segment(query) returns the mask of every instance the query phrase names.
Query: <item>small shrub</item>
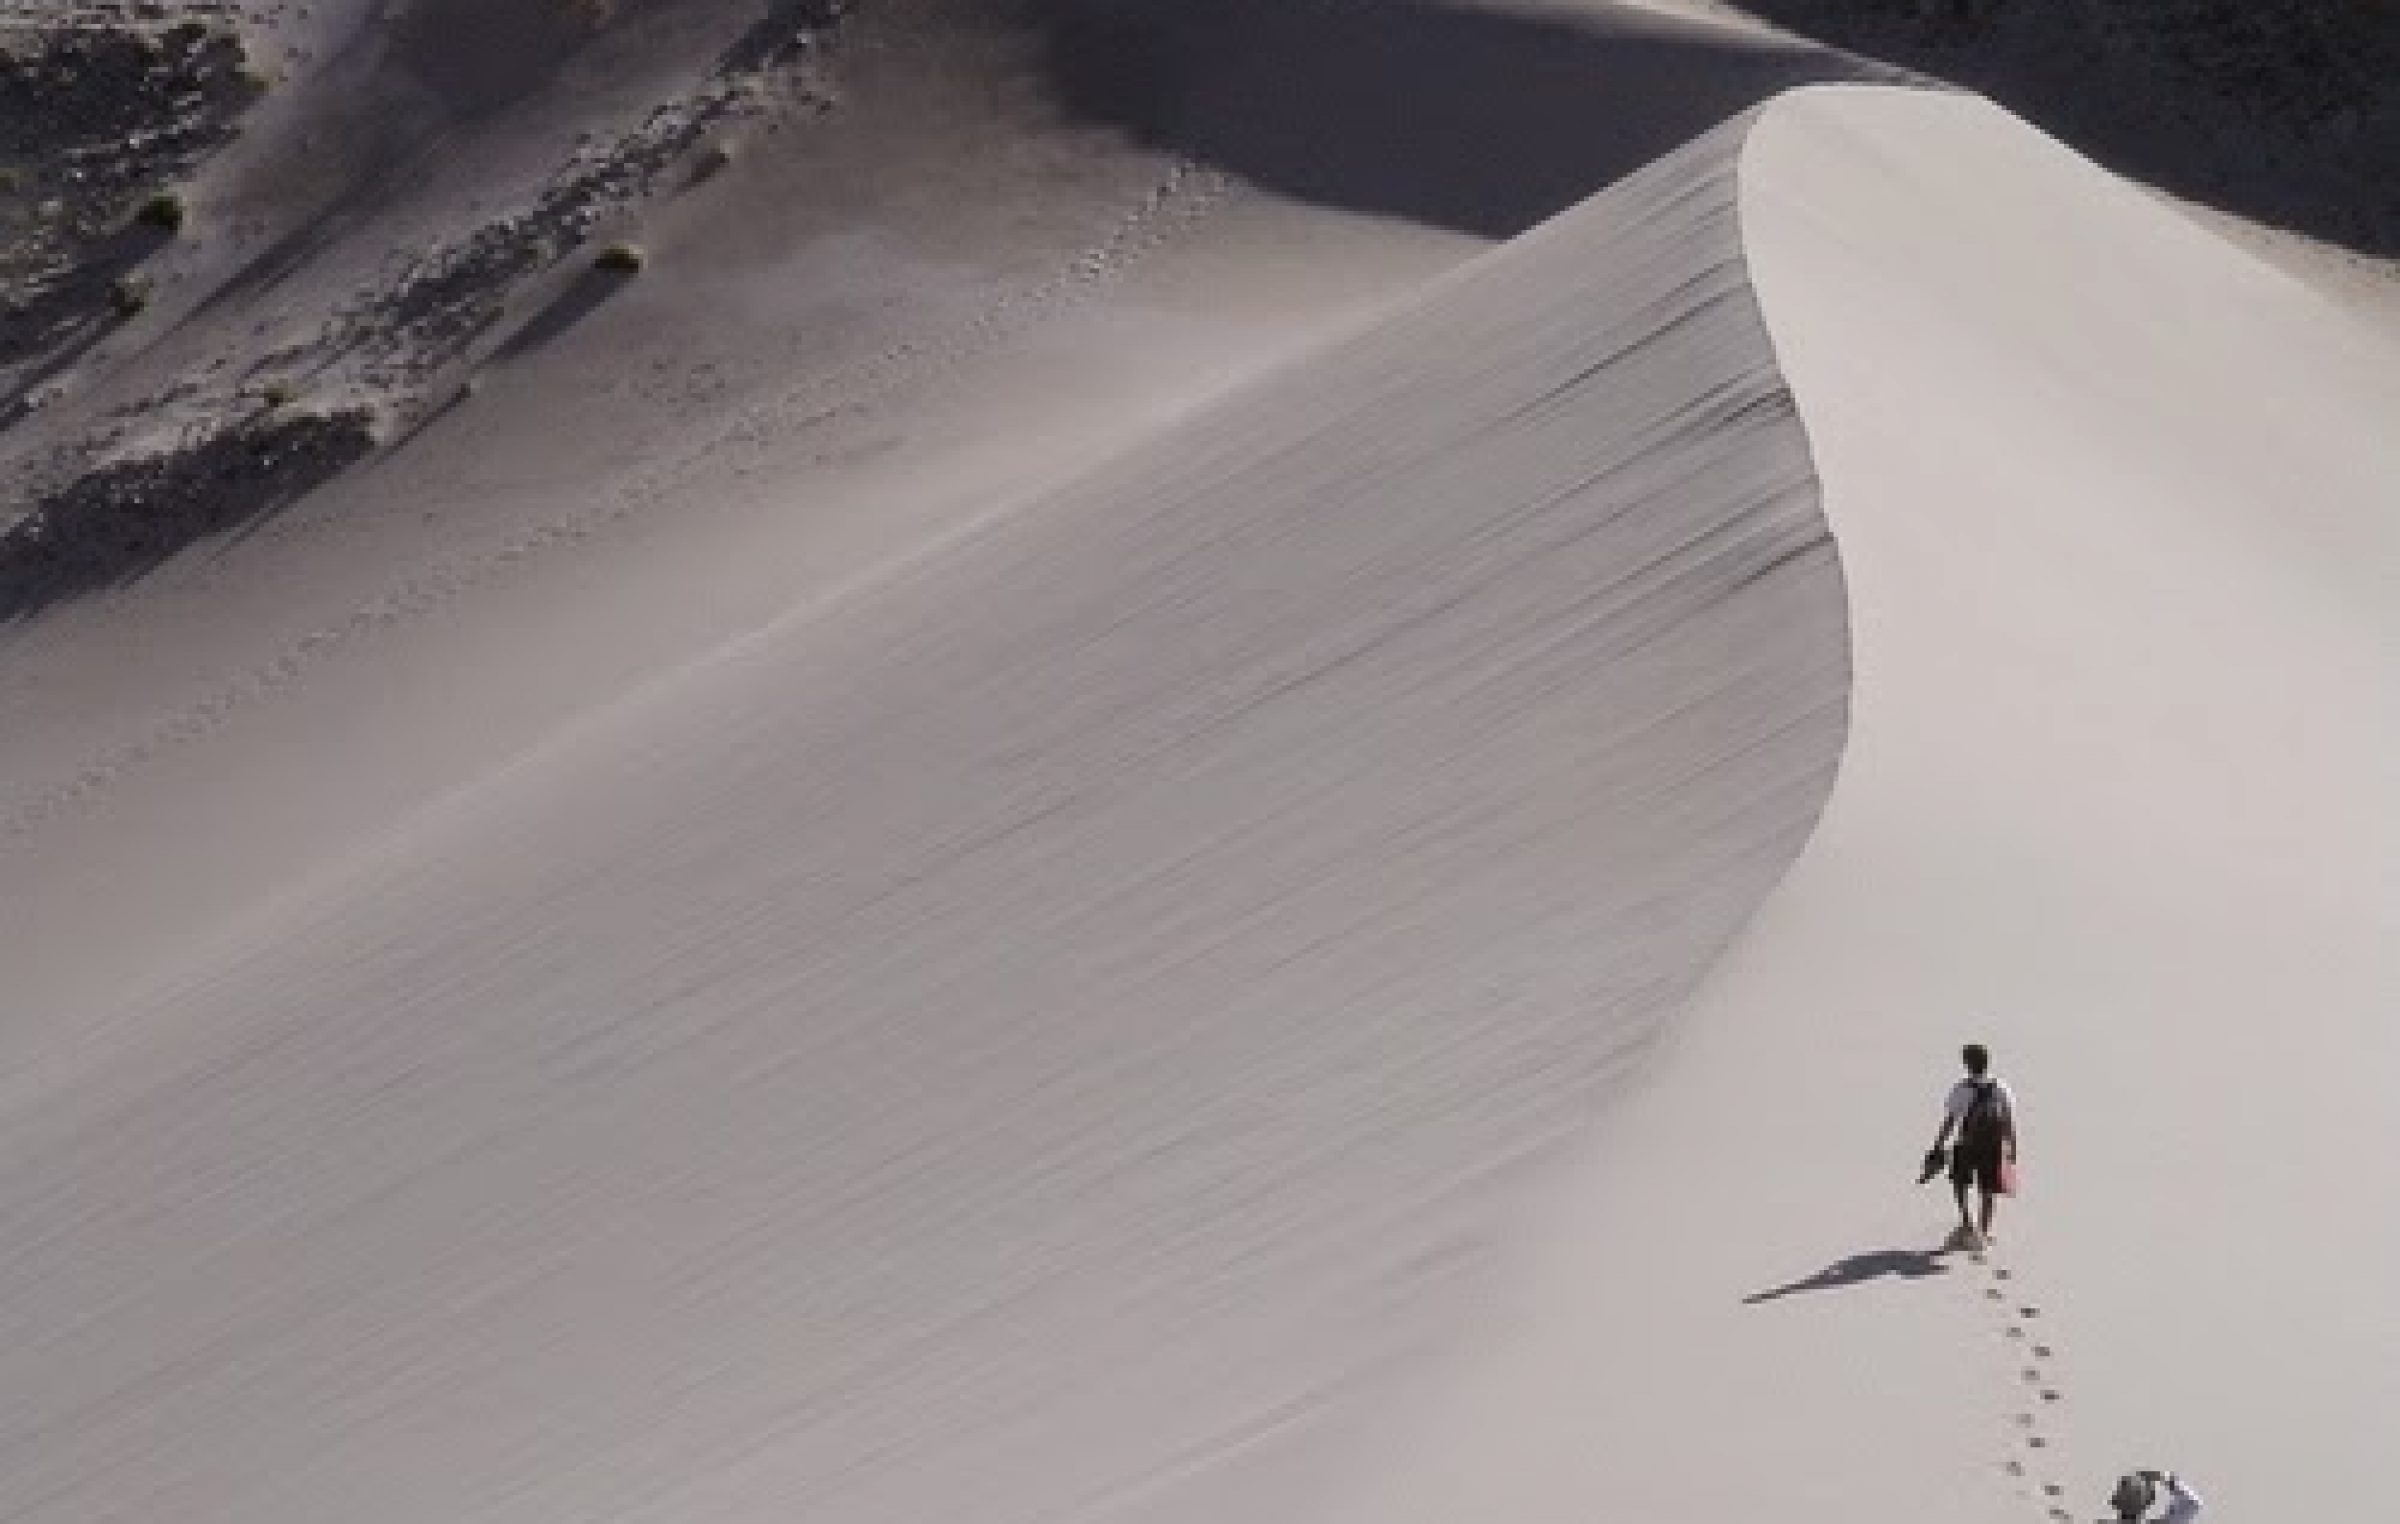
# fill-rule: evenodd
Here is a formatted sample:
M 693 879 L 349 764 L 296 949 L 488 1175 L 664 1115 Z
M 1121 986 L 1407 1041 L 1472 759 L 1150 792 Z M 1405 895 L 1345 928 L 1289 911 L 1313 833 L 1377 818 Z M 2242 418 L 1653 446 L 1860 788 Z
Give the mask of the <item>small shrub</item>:
M 298 401 L 299 393 L 297 386 L 288 380 L 278 379 L 267 383 L 261 388 L 260 397 L 265 406 L 271 409 L 281 409 L 289 407 Z
M 130 318 L 147 309 L 152 303 L 155 293 L 155 284 L 148 276 L 130 273 L 115 280 L 110 287 L 109 299 L 112 309 L 121 317 Z
M 605 272 L 628 275 L 638 273 L 644 269 L 648 258 L 640 246 L 624 242 L 611 244 L 602 250 L 595 260 L 595 268 Z
M 178 233 L 185 227 L 189 210 L 181 195 L 172 191 L 162 191 L 147 198 L 140 207 L 136 218 L 142 225 L 171 234 Z

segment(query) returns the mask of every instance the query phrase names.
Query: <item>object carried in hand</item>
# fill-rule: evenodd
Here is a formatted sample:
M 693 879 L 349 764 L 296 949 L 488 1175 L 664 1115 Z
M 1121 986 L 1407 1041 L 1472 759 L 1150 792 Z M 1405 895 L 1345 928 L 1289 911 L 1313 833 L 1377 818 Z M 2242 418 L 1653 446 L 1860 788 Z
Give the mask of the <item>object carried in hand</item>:
M 1922 1161 L 1917 1184 L 1922 1185 L 1931 1181 L 1944 1172 L 1948 1162 L 1948 1151 L 1940 1145 L 1928 1150 Z
M 2020 1193 L 2020 1176 L 2018 1163 L 2014 1157 L 2004 1157 L 2000 1165 L 1998 1181 L 1999 1190 L 2002 1195 L 2014 1197 Z

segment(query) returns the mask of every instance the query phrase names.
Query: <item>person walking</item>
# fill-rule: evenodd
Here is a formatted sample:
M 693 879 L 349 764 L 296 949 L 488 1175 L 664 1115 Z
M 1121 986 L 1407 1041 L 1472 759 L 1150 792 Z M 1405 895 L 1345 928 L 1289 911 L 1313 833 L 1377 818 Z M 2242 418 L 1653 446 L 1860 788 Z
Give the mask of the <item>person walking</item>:
M 1960 1053 L 1967 1074 L 1948 1091 L 1938 1133 L 1927 1159 L 1929 1180 L 1945 1150 L 1960 1220 L 1953 1242 L 1963 1247 L 1980 1249 L 1990 1243 L 1997 1196 L 2012 1191 L 2018 1144 L 2016 1100 L 2006 1083 L 1990 1073 L 1990 1054 L 1984 1045 L 1971 1042 Z M 1980 1216 L 1970 1212 L 1970 1190 L 1980 1194 Z
M 2203 1506 L 2201 1498 L 2176 1474 L 2147 1468 L 2121 1476 L 2109 1501 L 2120 1524 L 2141 1524 L 2142 1520 L 2157 1524 L 2188 1524 L 2200 1516 Z M 2155 1514 L 2150 1511 L 2163 1502 L 2163 1510 Z

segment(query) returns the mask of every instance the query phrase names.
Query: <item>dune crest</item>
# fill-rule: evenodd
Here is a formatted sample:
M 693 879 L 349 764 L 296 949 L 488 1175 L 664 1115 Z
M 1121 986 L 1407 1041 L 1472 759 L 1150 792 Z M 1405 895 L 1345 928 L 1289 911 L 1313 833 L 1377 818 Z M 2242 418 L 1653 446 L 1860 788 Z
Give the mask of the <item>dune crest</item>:
M 1703 138 L 1564 219 L 1456 273 L 1358 336 L 1239 392 L 1099 470 L 654 683 L 356 849 L 350 860 L 258 910 L 147 989 L 16 1032 L 0 1135 L 0 1196 L 21 1226 L 6 1306 L 27 1337 L 0 1350 L 0 1382 L 39 1404 L 0 1444 L 0 1502 L 28 1518 L 106 1513 L 149 1497 L 194 1520 L 350 1515 L 784 1517 L 902 1518 L 1213 1517 L 1244 1496 L 1302 1508 L 1394 1377 L 1448 1323 L 1517 1173 L 1579 1127 L 1798 850 L 1832 775 L 1846 692 L 1840 584 L 1803 438 L 1741 269 L 1731 129 Z
M 2121 1464 L 2189 1468 L 2232 1514 L 2334 1512 L 2372 1493 L 2400 1363 L 2380 1306 L 2400 1259 L 2383 1181 L 2334 1218 L 2310 1186 L 2391 1154 L 2394 640 L 2400 367 L 2333 307 L 1987 104 L 1944 93 L 1783 85 L 1861 75 L 1857 59 L 1583 0 L 1406 5 L 534 4 L 326 2 L 281 56 L 307 69 L 213 154 L 150 296 L 42 387 L 25 458 L 258 401 L 194 470 L 264 487 L 223 514 L 149 515 L 192 478 L 138 463 L 72 499 L 99 555 L 0 577 L 0 1509 L 23 1521 L 994 1521 L 2071 1520 Z M 1985 1039 L 2026 1101 L 2030 1190 L 1981 1259 L 1934 1253 L 1945 1206 L 1907 1184 L 1952 1052 Z M 396 439 L 344 424 L 291 455 L 288 377 L 314 355 L 328 405 L 349 376 L 406 394 Z
M 1513 1518 L 2085 1520 L 2128 1467 L 2182 1468 L 2229 1517 L 2337 1515 L 2378 1494 L 2400 1346 L 2381 1311 L 2400 1263 L 2390 1179 L 2363 1180 L 2357 1161 L 2388 1153 L 2392 1113 L 2378 1098 L 2400 1052 L 2391 1018 L 2400 713 L 2391 683 L 2400 364 L 2337 306 L 1987 104 L 1963 96 L 1831 86 L 1767 107 L 1743 149 L 1741 220 L 1764 315 L 1809 432 L 1848 585 L 1854 713 L 1840 778 L 1809 848 L 1687 1012 L 1673 1064 L 1602 1119 L 1583 1172 L 1560 1190 L 1470 1376 L 1438 1384 L 1405 1466 L 1365 1488 L 1359 1519 Z M 1986 1041 L 2023 1101 L 2028 1195 L 2002 1212 L 1995 1255 L 1937 1255 L 1950 1203 L 1909 1183 L 1961 1042 Z

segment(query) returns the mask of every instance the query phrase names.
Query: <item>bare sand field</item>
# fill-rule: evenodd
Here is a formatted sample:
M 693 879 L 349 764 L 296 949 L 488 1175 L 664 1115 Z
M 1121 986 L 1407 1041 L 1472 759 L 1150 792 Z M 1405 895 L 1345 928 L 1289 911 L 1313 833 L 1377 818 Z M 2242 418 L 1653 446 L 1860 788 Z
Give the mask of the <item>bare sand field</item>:
M 2228 1517 L 2347 1515 L 2373 1498 L 2400 1383 L 2392 1073 L 2398 1065 L 2400 381 L 2373 239 L 2298 255 L 2254 195 L 2194 217 L 1928 69 L 1973 17 L 1870 58 L 1874 28 L 1684 4 L 492 3 L 0 8 L 0 214 L 10 304 L 0 374 L 0 1460 L 5 1519 L 682 1521 L 2090 1519 L 2121 1468 L 2182 1467 Z M 2027 1188 L 1983 1253 L 1945 1251 L 1948 1201 L 1909 1184 L 1963 1040 L 1987 1040 L 2022 1097 Z M 2015 31 L 1975 83 L 2051 57 Z M 2340 202 L 2342 159 L 2287 204 Z

